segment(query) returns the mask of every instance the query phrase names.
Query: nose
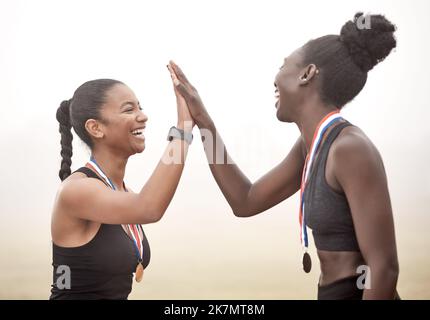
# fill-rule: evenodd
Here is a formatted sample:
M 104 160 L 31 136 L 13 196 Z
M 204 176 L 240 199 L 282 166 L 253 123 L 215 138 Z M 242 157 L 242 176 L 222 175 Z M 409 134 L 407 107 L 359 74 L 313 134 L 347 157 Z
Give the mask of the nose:
M 143 111 L 139 110 L 136 120 L 139 122 L 146 122 L 148 121 L 148 117 Z

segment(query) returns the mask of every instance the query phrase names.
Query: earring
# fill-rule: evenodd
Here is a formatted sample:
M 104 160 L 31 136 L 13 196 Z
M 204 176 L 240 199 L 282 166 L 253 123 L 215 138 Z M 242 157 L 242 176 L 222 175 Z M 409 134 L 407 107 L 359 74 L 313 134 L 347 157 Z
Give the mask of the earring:
M 319 69 L 317 69 L 316 72 L 316 74 L 319 74 Z

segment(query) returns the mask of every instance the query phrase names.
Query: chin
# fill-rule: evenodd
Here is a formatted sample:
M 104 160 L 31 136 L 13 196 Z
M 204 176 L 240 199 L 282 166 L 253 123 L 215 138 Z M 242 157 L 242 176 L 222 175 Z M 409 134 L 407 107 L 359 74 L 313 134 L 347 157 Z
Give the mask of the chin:
M 280 108 L 278 108 L 277 111 L 276 115 L 278 120 L 282 122 L 287 122 L 285 119 L 284 115 L 280 112 Z
M 136 147 L 132 149 L 130 156 L 133 156 L 131 155 L 142 153 L 145 149 L 146 146 L 144 144 L 143 146 L 139 146 L 137 149 Z
M 136 150 L 136 153 L 142 153 L 145 149 L 146 146 L 144 144 L 142 147 Z
M 281 106 L 279 107 L 278 107 L 276 115 L 278 120 L 282 122 L 290 123 L 295 122 L 291 119 L 290 119 L 288 115 L 289 113 L 285 111 L 286 109 L 287 108 Z

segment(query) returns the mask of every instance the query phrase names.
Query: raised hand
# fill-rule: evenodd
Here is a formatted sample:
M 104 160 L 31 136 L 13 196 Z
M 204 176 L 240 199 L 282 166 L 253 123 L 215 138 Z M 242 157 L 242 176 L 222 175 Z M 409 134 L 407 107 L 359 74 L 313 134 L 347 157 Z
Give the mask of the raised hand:
M 169 70 L 173 71 L 172 78 L 174 83 L 175 89 L 175 93 L 179 92 L 180 96 L 185 99 L 188 106 L 188 109 L 192 117 L 199 128 L 205 127 L 212 121 L 197 91 L 194 86 L 192 86 L 179 66 L 172 61 L 170 61 L 169 66 Z
M 177 127 L 184 130 L 191 131 L 195 123 L 187 105 L 185 98 L 178 92 L 177 88 L 177 84 L 180 82 L 177 77 L 170 63 L 167 67 L 170 73 L 172 80 L 175 94 L 177 102 L 178 122 Z

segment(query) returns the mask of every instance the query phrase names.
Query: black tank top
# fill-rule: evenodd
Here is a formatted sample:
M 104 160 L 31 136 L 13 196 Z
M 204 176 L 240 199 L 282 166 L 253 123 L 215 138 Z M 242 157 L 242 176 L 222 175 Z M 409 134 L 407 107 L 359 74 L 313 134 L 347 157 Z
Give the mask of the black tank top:
M 58 246 L 53 243 L 53 281 L 50 299 L 126 299 L 131 291 L 133 274 L 137 266 L 137 258 L 135 248 L 132 241 L 120 225 L 101 224 L 99 230 L 90 242 L 78 247 L 67 248 Z M 150 263 L 150 248 L 145 235 L 143 235 L 143 261 L 144 269 Z M 89 177 L 101 180 L 92 170 L 82 167 L 74 172 L 83 172 Z M 67 288 L 67 282 L 63 280 L 67 273 L 65 267 L 70 269 L 70 289 Z
M 343 128 L 353 125 L 345 120 L 329 130 L 325 139 L 319 150 L 311 169 L 309 180 L 305 189 L 304 199 L 305 207 L 305 218 L 307 226 L 312 229 L 313 238 L 317 249 L 331 251 L 359 251 L 359 248 L 355 232 L 350 209 L 347 199 L 344 193 L 338 193 L 329 186 L 325 178 L 327 157 L 332 144 Z

